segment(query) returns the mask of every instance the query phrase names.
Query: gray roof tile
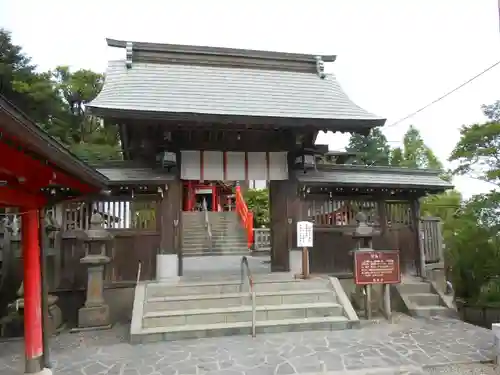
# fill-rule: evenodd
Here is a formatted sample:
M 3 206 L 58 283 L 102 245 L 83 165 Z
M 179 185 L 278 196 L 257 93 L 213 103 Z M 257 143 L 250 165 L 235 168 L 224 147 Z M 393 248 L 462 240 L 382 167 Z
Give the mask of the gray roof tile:
M 111 61 L 108 67 L 104 87 L 95 100 L 86 106 L 97 115 L 104 113 L 103 109 L 112 110 L 147 111 L 162 113 L 222 115 L 310 119 L 368 121 L 374 126 L 383 125 L 385 120 L 364 110 L 349 99 L 333 75 L 329 75 L 324 79 L 313 73 L 307 72 L 255 69 L 220 66 L 208 66 L 189 64 L 164 64 L 137 62 L 128 70 L 124 61 Z
M 173 180 L 175 176 L 163 170 L 157 170 L 149 168 L 122 168 L 118 167 L 116 168 L 108 167 L 106 168 L 97 168 L 97 171 L 107 178 L 111 184 L 122 183 L 161 183 Z
M 383 167 L 368 167 L 362 166 L 338 165 L 326 168 L 308 172 L 304 174 L 303 171 L 297 171 L 296 175 L 299 181 L 303 183 L 316 184 L 326 184 L 342 186 L 385 187 L 395 187 L 414 188 L 434 190 L 444 190 L 453 188 L 453 185 L 441 179 L 438 171 Z

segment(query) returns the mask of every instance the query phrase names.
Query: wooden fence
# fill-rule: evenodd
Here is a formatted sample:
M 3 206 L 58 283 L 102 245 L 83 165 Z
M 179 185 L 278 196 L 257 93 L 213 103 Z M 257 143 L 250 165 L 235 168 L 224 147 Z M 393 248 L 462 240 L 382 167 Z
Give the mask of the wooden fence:
M 444 256 L 442 236 L 441 223 L 440 218 L 434 217 L 423 217 L 421 220 L 421 241 L 422 247 L 424 251 L 426 263 L 440 263 L 444 262 Z
M 139 196 L 132 199 L 128 198 L 112 197 L 97 201 L 79 201 L 62 204 L 47 210 L 46 217 L 58 229 L 48 234 L 45 246 L 47 257 L 49 291 L 66 290 L 79 290 L 85 287 L 87 276 L 87 268 L 79 262 L 85 252 L 84 245 L 76 239 L 76 231 L 89 229 L 91 215 L 96 212 L 102 214 L 105 229 L 114 235 L 114 240 L 107 245 L 107 255 L 111 258 L 111 262 L 105 266 L 105 284 L 109 286 L 120 284 L 133 284 L 136 279 L 138 263 L 141 262 L 141 280 L 154 279 L 156 270 L 156 256 L 160 243 L 160 230 L 158 217 L 159 203 L 157 194 L 149 196 Z M 0 228 L 0 289 L 2 280 L 22 280 L 21 250 L 19 233 L 22 229 L 20 224 L 19 215 L 13 214 L 5 217 Z
M 341 274 L 348 274 L 352 272 L 352 258 L 349 253 L 355 246 L 355 242 L 349 235 L 356 227 L 355 215 L 362 210 L 367 217 L 367 222 L 382 234 L 373 237 L 374 249 L 389 249 L 400 250 L 401 254 L 402 268 L 407 270 L 417 268 L 417 239 L 409 202 L 382 202 L 347 200 L 323 200 L 317 199 L 306 202 L 306 219 L 315 222 L 314 235 L 314 247 L 311 251 L 311 269 L 317 272 L 335 272 Z M 439 263 L 444 261 L 443 257 L 441 227 L 440 218 L 424 217 L 420 220 L 421 241 L 426 263 Z M 254 249 L 258 251 L 267 251 L 271 249 L 271 241 L 270 228 L 256 228 L 255 232 Z M 381 223 L 381 216 L 385 216 L 385 223 Z

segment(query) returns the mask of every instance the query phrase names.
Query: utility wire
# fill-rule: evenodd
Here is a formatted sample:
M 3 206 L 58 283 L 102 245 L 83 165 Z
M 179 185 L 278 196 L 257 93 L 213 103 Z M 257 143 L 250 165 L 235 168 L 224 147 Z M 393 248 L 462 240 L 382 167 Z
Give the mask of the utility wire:
M 424 106 L 417 110 L 402 118 L 387 126 L 384 126 L 385 129 L 400 125 L 404 121 L 427 109 L 428 108 L 444 99 L 462 88 L 475 80 L 491 70 L 500 64 L 500 60 L 489 66 L 479 73 L 470 78 L 466 81 L 462 83 L 458 86 Z M 399 143 L 401 142 L 395 141 L 386 141 L 389 143 Z M 375 163 L 375 160 L 372 164 L 367 167 L 372 167 Z
M 396 126 L 408 119 L 423 111 L 454 93 L 475 80 L 491 70 L 500 64 L 500 60 L 499 60 L 479 73 L 469 79 L 450 91 L 443 95 L 421 108 L 404 117 L 389 125 L 383 128 L 388 128 Z

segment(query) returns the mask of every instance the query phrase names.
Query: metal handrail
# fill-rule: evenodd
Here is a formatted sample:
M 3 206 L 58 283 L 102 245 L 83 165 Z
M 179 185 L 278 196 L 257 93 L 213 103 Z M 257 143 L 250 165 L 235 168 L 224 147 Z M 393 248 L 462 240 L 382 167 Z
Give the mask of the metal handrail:
M 249 294 L 251 299 L 252 309 L 252 337 L 256 337 L 256 297 L 254 288 L 254 284 L 247 257 L 243 256 L 241 261 L 240 270 L 241 272 L 240 293 L 243 293 L 243 287 L 245 272 L 245 268 L 246 270 L 247 278 L 249 286 Z
M 207 232 L 208 237 L 211 244 L 212 238 L 212 234 L 211 227 L 209 219 L 207 203 L 205 198 L 203 198 L 202 204 L 202 208 L 204 212 L 205 228 Z
M 142 264 L 139 260 L 138 265 L 137 274 L 136 285 L 138 285 L 140 281 L 141 273 Z

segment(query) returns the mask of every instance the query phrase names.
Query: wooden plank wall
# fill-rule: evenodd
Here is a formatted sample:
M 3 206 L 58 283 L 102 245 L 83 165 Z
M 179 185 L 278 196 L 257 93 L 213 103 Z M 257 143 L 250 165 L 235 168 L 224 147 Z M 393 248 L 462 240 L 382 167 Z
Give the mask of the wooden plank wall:
M 357 199 L 325 198 L 320 196 L 303 199 L 305 220 L 314 221 L 314 246 L 310 251 L 310 266 L 311 272 L 320 273 L 328 273 L 333 275 L 351 277 L 353 270 L 352 250 L 356 247 L 356 241 L 352 239 L 352 234 L 358 224 L 355 219 L 358 212 L 363 211 L 367 217 L 367 222 L 380 233 L 372 239 L 374 249 L 400 250 L 401 268 L 403 272 L 409 272 L 418 268 L 418 249 L 415 232 L 415 227 L 410 203 L 403 201 L 390 201 Z

